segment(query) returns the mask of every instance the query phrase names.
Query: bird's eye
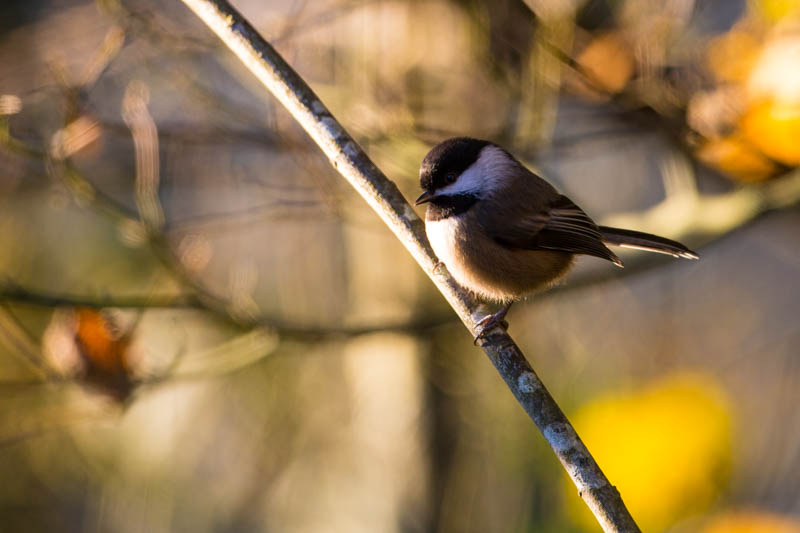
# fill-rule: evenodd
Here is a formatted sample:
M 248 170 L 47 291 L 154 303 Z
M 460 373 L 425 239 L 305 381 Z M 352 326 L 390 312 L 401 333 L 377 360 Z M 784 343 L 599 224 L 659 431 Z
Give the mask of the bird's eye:
M 455 172 L 448 172 L 445 177 L 445 181 L 449 184 L 451 184 L 455 182 L 458 176 Z

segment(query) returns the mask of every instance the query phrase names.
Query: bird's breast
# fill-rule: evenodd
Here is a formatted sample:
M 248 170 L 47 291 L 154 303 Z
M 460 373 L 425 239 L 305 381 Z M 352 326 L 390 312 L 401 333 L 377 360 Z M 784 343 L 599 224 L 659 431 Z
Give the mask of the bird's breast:
M 494 300 L 512 300 L 510 295 L 498 289 L 496 284 L 490 282 L 490 277 L 483 267 L 490 267 L 491 257 L 497 257 L 494 253 L 496 246 L 483 233 L 482 229 L 466 214 L 433 220 L 426 220 L 426 233 L 437 258 L 444 263 L 450 273 L 460 285 L 486 298 Z M 488 257 L 481 257 L 485 253 Z
M 454 216 L 445 218 L 426 221 L 426 232 L 430 243 L 439 260 L 443 262 L 451 272 L 455 274 L 454 270 L 463 260 L 457 242 L 459 230 L 461 229 L 464 222 L 462 217 Z

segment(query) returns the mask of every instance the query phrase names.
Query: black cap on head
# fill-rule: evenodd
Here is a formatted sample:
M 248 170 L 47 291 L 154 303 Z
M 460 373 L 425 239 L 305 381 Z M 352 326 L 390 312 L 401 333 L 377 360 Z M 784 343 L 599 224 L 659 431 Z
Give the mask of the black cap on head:
M 485 140 L 480 140 L 467 137 L 458 137 L 443 141 L 430 150 L 423 160 L 420 169 L 420 185 L 423 190 L 431 192 L 446 186 L 453 182 L 457 177 L 474 163 L 478 158 L 482 149 L 491 143 Z

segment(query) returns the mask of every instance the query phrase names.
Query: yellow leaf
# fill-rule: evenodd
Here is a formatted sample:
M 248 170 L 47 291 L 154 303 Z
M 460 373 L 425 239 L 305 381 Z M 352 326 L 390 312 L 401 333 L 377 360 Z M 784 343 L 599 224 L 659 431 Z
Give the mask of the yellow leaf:
M 708 377 L 692 374 L 685 374 L 663 378 L 633 392 L 600 397 L 581 408 L 573 418 L 577 431 L 613 485 L 617 487 L 634 518 L 644 531 L 662 531 L 672 524 L 690 514 L 704 511 L 712 504 L 728 474 L 731 458 L 731 417 L 728 405 L 718 385 Z M 571 495 L 567 500 L 572 515 L 590 531 L 596 525 L 580 499 Z M 567 489 L 574 494 L 574 487 Z
M 794 14 L 800 9 L 800 0 L 756 0 L 751 2 L 752 8 L 768 20 L 772 22 L 776 22 Z
M 762 181 L 776 174 L 778 169 L 776 165 L 750 143 L 738 136 L 732 136 L 724 138 L 712 139 L 706 142 L 697 150 L 696 155 L 700 161 L 725 173 L 735 179 L 747 182 L 755 182 Z
M 741 128 L 746 139 L 768 156 L 777 161 L 790 166 L 800 165 L 800 109 L 800 103 L 794 103 L 769 100 L 752 106 L 741 120 Z

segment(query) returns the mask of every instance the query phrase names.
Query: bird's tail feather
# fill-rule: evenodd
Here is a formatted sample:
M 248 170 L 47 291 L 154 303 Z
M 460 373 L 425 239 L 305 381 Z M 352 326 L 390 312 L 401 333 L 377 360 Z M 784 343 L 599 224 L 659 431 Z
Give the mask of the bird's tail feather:
M 601 226 L 599 228 L 602 235 L 602 240 L 605 244 L 671 255 L 675 257 L 691 259 L 698 259 L 699 257 L 695 252 L 678 242 L 651 234 L 630 230 Z

